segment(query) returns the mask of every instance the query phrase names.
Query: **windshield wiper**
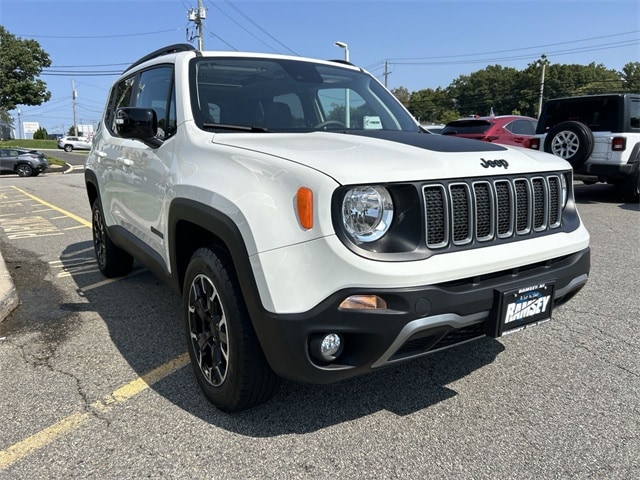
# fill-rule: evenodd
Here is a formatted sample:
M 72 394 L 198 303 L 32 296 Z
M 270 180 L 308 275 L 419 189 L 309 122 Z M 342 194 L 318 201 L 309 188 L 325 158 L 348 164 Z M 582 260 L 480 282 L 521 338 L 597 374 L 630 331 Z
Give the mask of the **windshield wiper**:
M 203 127 L 207 128 L 211 128 L 218 129 L 239 131 L 254 132 L 268 132 L 269 130 L 265 128 L 256 126 L 238 125 L 233 124 L 211 123 L 204 123 Z

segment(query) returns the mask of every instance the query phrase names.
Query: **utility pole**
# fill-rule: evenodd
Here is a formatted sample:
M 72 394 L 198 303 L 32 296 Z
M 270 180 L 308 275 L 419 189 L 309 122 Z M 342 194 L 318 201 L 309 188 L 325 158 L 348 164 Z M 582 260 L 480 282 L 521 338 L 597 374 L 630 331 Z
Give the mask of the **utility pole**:
M 21 114 L 21 110 L 19 109 L 17 110 L 18 120 L 18 138 L 21 139 L 22 139 L 22 131 Z
M 75 89 L 75 85 L 73 79 L 72 82 L 72 100 L 73 116 L 74 136 L 78 135 L 77 127 L 76 114 L 76 99 L 77 93 Z
M 196 26 L 198 34 L 198 50 L 203 52 L 204 45 L 203 41 L 204 33 L 204 26 L 203 21 L 206 17 L 206 10 L 202 3 L 202 0 L 198 0 L 198 7 L 195 9 L 191 8 L 188 12 L 188 20 L 194 22 Z
M 387 87 L 388 85 L 388 74 L 389 76 L 388 67 L 388 62 L 389 61 L 385 60 L 384 67 L 384 86 Z
M 544 87 L 545 77 L 546 59 L 546 55 L 542 54 L 542 69 L 541 80 L 539 98 L 539 105 L 537 118 L 539 118 L 541 114 L 542 107 L 543 101 Z

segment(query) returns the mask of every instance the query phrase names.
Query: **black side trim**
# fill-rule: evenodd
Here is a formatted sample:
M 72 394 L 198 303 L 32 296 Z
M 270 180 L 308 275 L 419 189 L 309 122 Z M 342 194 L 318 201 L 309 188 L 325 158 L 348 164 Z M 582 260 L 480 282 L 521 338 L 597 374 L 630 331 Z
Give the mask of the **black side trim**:
M 219 246 L 228 252 L 231 257 L 247 308 L 253 321 L 262 315 L 263 310 L 244 239 L 235 223 L 230 217 L 208 205 L 187 199 L 174 199 L 170 206 L 168 221 L 168 240 L 170 247 L 170 261 L 172 274 L 172 287 L 181 293 L 184 281 L 184 274 L 190 258 L 196 249 L 205 245 Z M 208 232 L 212 236 L 203 238 L 193 238 L 184 232 L 194 226 L 202 232 Z
M 171 277 L 167 269 L 166 264 L 161 256 L 154 250 L 132 233 L 119 225 L 116 225 L 108 227 L 108 233 L 112 241 L 118 246 L 129 253 L 148 268 L 153 274 L 166 283 L 171 284 Z

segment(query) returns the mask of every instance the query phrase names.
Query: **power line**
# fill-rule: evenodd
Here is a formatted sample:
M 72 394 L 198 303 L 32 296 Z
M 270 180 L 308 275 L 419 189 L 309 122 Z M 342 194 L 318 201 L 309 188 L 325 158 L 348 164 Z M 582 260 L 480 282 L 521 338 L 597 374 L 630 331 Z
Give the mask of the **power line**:
M 250 35 L 255 39 L 260 42 L 271 50 L 277 53 L 277 50 L 254 34 L 241 24 L 221 9 L 215 4 L 209 1 L 212 7 L 217 10 L 234 23 L 243 30 Z
M 556 46 L 602 39 L 639 33 L 640 30 L 635 30 L 633 31 L 625 32 L 581 39 L 563 42 L 559 42 L 528 47 L 487 52 L 474 53 L 470 54 L 450 55 L 423 57 L 388 58 L 387 60 L 399 61 L 397 60 L 435 60 L 444 58 L 448 59 L 469 57 L 483 55 L 489 55 L 527 50 L 538 50 Z M 626 40 L 629 41 L 633 41 L 638 42 L 638 39 Z M 590 47 L 581 47 L 585 49 Z
M 526 54 L 514 56 L 489 58 L 472 59 L 461 61 L 403 61 L 393 61 L 392 63 L 396 65 L 462 65 L 467 64 L 490 63 L 503 61 L 526 60 L 526 59 L 539 58 L 539 55 L 533 54 Z M 595 46 L 586 47 L 579 47 L 571 49 L 544 52 L 547 57 L 554 56 L 559 56 L 577 53 L 581 53 L 602 50 L 631 46 L 640 44 L 640 40 L 627 41 L 617 42 Z
M 71 36 L 67 35 L 61 36 L 41 35 L 21 34 L 16 34 L 14 35 L 20 37 L 39 38 L 67 39 L 73 40 L 78 39 L 104 39 L 111 38 L 134 37 L 139 36 L 152 35 L 177 31 L 182 30 L 182 27 L 173 29 L 150 32 L 129 34 L 111 35 L 87 36 Z
M 254 26 L 274 41 L 295 55 L 299 56 L 300 55 L 280 41 L 264 29 L 243 12 L 235 5 L 229 0 L 225 0 L 226 3 Z

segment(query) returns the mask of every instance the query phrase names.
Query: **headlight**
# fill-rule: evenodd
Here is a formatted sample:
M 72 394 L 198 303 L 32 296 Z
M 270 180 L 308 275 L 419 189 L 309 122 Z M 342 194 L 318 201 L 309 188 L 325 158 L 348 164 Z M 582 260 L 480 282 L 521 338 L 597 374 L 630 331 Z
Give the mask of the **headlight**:
M 391 196 L 385 187 L 362 186 L 348 189 L 342 201 L 342 222 L 347 233 L 355 240 L 359 242 L 373 242 L 385 235 L 391 225 L 394 209 Z

